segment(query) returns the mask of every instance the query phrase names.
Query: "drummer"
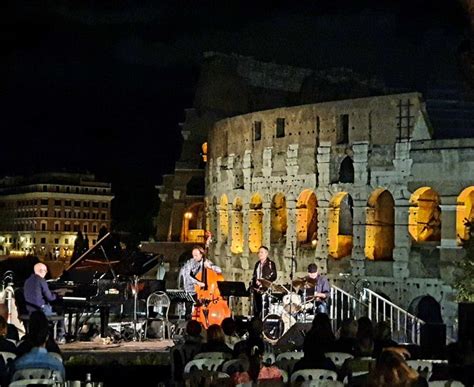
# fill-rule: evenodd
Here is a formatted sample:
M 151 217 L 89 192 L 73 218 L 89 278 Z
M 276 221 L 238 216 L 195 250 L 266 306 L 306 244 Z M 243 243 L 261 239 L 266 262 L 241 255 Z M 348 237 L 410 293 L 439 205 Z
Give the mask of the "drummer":
M 268 281 L 272 282 L 276 280 L 277 276 L 277 270 L 274 262 L 269 257 L 269 252 L 267 246 L 260 246 L 258 253 L 258 259 L 259 259 L 255 265 L 253 273 L 251 287 L 253 294 L 253 309 L 255 318 L 261 318 L 262 310 L 262 295 L 269 287 L 264 285 L 269 283 Z
M 328 313 L 328 305 L 327 305 L 330 295 L 330 285 L 328 279 L 324 276 L 319 273 L 317 265 L 314 262 L 308 265 L 307 271 L 308 273 L 306 277 L 307 282 L 312 285 L 306 290 L 306 297 L 308 301 L 311 300 L 315 303 L 315 313 Z

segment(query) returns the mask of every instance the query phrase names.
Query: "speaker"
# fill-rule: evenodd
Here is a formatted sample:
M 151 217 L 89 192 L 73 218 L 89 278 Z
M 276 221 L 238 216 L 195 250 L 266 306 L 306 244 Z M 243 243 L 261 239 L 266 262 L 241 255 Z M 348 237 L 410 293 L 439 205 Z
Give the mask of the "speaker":
M 421 326 L 420 334 L 420 341 L 421 349 L 422 353 L 426 356 L 442 356 L 444 350 L 446 346 L 446 324 L 427 323 Z
M 304 323 L 298 322 L 291 326 L 282 336 L 276 343 L 276 347 L 280 347 L 284 349 L 291 348 L 298 348 L 302 349 L 303 347 L 304 339 L 306 334 L 310 329 L 312 325 L 312 322 L 308 322 Z

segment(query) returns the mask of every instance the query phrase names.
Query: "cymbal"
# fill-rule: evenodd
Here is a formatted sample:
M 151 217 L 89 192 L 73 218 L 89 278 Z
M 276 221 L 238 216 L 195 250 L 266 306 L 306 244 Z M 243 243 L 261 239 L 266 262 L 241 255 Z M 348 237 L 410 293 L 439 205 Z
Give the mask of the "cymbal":
M 316 279 L 313 279 L 305 277 L 303 278 L 299 278 L 295 280 L 292 282 L 293 286 L 299 289 L 310 289 L 315 287 L 316 283 Z

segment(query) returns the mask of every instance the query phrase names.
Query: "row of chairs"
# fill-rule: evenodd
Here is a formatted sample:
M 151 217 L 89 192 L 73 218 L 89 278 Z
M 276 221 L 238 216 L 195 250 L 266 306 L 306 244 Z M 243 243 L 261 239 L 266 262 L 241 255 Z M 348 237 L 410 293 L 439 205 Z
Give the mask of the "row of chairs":
M 302 379 L 306 381 L 331 380 L 336 381 L 337 377 L 337 373 L 329 370 L 320 370 L 316 369 L 293 372 L 294 365 L 305 355 L 301 352 L 284 352 L 276 356 L 271 353 L 264 354 L 264 362 L 271 364 L 276 364 L 282 372 L 284 384 L 288 381 L 288 375 L 291 375 L 290 382 L 294 382 Z M 248 369 L 248 362 L 244 359 L 230 359 L 231 355 L 226 353 L 218 352 L 209 352 L 196 355 L 194 359 L 186 364 L 185 369 L 185 374 L 189 374 L 193 369 L 207 369 L 211 371 L 216 371 L 220 368 L 224 373 L 231 374 L 237 371 L 244 371 Z M 431 378 L 433 370 L 433 361 L 425 360 L 408 360 L 407 363 L 414 369 L 428 380 Z M 354 357 L 351 354 L 339 352 L 329 352 L 324 355 L 332 360 L 338 368 L 342 367 L 345 361 Z M 371 358 L 363 358 L 356 361 L 367 362 L 366 370 L 361 372 L 353 372 L 353 376 L 357 376 L 368 373 L 375 363 L 375 359 Z M 429 385 L 438 386 L 463 386 L 455 381 L 450 382 L 446 381 L 432 381 Z

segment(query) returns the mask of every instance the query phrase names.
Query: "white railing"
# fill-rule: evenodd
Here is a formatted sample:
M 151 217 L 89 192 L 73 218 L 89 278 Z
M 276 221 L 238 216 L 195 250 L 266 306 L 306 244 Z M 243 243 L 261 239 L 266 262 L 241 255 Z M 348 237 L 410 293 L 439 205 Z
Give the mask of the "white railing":
M 363 287 L 362 292 L 362 300 L 367 307 L 367 315 L 373 322 L 386 321 L 390 323 L 393 339 L 399 342 L 410 342 L 420 345 L 420 334 L 421 326 L 426 322 L 413 315 L 369 289 Z
M 358 298 L 354 296 L 340 288 L 334 285 L 331 285 L 329 313 L 332 322 L 337 325 L 343 320 L 348 318 L 352 318 L 356 319 L 364 314 L 366 307 Z

